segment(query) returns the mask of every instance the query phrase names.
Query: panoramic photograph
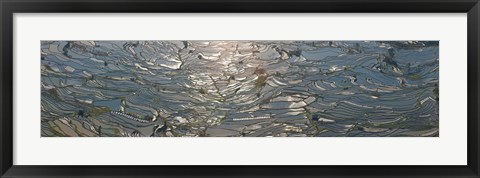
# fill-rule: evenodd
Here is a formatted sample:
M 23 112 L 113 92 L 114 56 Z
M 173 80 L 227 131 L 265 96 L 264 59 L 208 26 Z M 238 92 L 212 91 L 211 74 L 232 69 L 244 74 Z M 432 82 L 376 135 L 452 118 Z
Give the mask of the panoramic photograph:
M 105 40 L 101 41 L 41 41 L 41 68 L 41 137 L 439 137 L 439 41 L 261 41 L 257 40 L 233 41 L 229 40 L 193 41 L 128 41 Z

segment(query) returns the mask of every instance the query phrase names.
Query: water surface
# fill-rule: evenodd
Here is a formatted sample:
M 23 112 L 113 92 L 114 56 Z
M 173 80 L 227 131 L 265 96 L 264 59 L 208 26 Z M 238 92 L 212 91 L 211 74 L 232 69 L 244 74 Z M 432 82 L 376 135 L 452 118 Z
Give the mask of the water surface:
M 439 136 L 439 41 L 41 41 L 41 48 L 41 121 L 43 137 L 58 136 L 151 137 L 205 136 L 210 137 L 287 137 L 291 136 L 308 137 L 381 137 L 401 136 L 406 137 Z

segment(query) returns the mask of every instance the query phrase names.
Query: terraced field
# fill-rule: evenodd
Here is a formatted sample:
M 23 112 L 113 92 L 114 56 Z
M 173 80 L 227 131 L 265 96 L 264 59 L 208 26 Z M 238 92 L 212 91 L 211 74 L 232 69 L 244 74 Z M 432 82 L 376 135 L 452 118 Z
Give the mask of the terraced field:
M 114 137 L 299 137 L 439 137 L 439 43 L 435 41 L 41 41 L 41 137 L 61 136 Z

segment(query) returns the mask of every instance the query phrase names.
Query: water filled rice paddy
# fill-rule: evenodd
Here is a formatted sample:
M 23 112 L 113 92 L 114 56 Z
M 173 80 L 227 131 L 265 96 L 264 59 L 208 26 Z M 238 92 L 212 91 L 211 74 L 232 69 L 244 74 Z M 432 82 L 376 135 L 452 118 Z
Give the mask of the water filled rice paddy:
M 334 137 L 425 137 L 439 136 L 439 43 L 435 41 L 41 41 L 41 133 L 43 137 L 59 136 L 148 137 Z

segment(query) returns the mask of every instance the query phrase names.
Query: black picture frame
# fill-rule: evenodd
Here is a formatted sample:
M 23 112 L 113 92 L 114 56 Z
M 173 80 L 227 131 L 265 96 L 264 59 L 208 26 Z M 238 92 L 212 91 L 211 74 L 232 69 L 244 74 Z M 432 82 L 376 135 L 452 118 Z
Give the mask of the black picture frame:
M 478 0 L 69 0 L 1 0 L 1 41 L 0 80 L 1 92 L 0 99 L 1 103 L 0 138 L 0 177 L 479 177 L 479 129 L 478 114 L 480 110 L 478 106 L 479 64 L 479 14 L 480 6 Z M 13 165 L 13 102 L 13 95 L 14 91 L 13 82 L 13 13 L 66 13 L 134 13 L 138 12 L 149 13 L 217 12 L 260 13 L 271 13 L 275 12 L 296 13 L 351 13 L 355 12 L 382 13 L 396 12 L 401 13 L 434 13 L 439 12 L 452 13 L 459 12 L 468 14 L 468 81 L 468 166 L 391 166 L 387 165 L 369 166 L 229 166 L 222 165 L 202 166 L 39 166 L 21 166 Z

